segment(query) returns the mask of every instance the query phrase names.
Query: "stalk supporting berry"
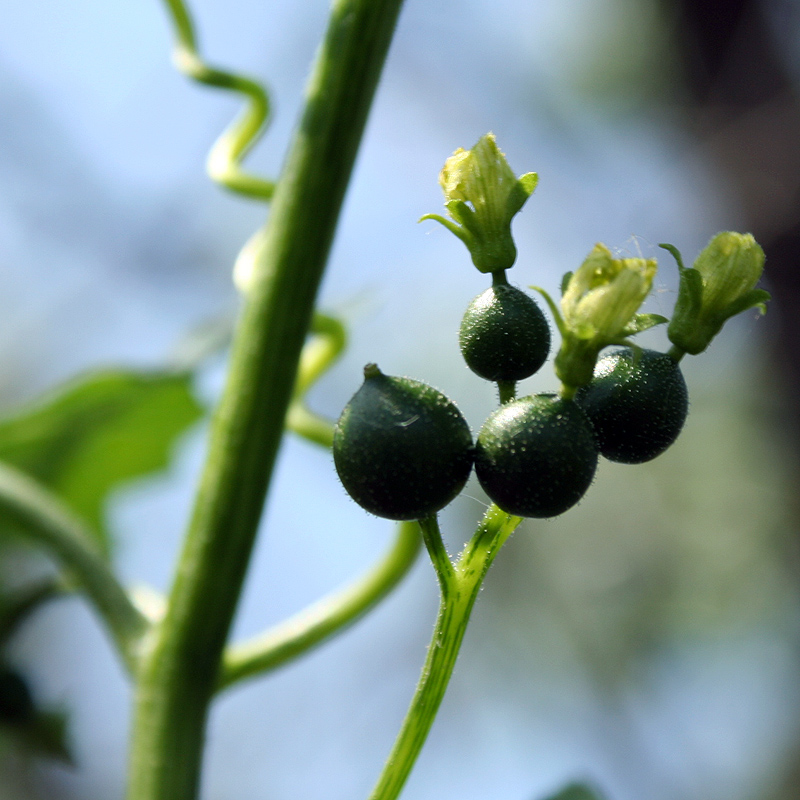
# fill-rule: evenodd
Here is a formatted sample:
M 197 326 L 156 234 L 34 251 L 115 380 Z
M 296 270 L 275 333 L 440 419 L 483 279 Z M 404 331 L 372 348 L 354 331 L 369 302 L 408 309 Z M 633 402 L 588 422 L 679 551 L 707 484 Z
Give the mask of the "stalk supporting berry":
M 368 800 L 395 800 L 399 795 L 425 742 L 450 680 L 473 607 L 488 569 L 502 546 L 521 522 L 520 517 L 511 516 L 492 504 L 454 565 L 446 553 L 435 516 L 420 521 L 424 541 L 437 574 L 441 591 L 439 611 L 431 641 L 417 687 L 406 716 L 383 771 Z
M 688 409 L 688 392 L 679 366 L 670 355 L 648 350 L 621 349 L 601 359 L 596 366 L 593 380 L 577 392 L 576 401 L 584 410 L 592 423 L 600 452 L 606 459 L 627 464 L 638 464 L 651 460 L 665 451 L 677 438 L 684 424 Z

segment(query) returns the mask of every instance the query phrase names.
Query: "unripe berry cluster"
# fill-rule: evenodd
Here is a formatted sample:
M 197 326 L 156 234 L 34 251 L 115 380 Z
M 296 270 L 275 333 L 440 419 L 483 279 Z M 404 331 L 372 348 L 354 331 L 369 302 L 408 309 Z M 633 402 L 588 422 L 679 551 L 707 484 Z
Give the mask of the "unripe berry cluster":
M 755 305 L 763 310 L 768 294 L 754 288 L 763 267 L 763 252 L 748 234 L 724 233 L 714 237 L 689 270 L 674 247 L 666 245 L 678 262 L 682 283 L 669 334 L 673 347 L 667 354 L 643 349 L 630 342 L 630 337 L 667 319 L 637 312 L 650 290 L 656 269 L 655 259 L 615 258 L 605 246 L 598 243 L 577 271 L 564 276 L 560 309 L 541 288 L 563 340 L 553 363 L 561 385 L 560 392 L 515 398 L 515 384 L 537 372 L 548 358 L 551 341 L 549 326 L 539 306 L 527 293 L 508 284 L 505 273 L 516 257 L 509 223 L 537 184 L 533 173 L 515 179 L 492 137 L 484 137 L 472 151 L 456 151 L 441 174 L 451 220 L 431 214 L 467 243 L 478 270 L 492 274 L 492 286 L 470 302 L 461 324 L 458 342 L 467 365 L 478 376 L 497 383 L 501 404 L 484 422 L 473 445 L 469 427 L 454 403 L 440 392 L 416 380 L 384 376 L 373 363 L 365 368 L 365 382 L 345 408 L 335 428 L 333 451 L 336 468 L 344 486 L 353 499 L 373 514 L 396 520 L 422 519 L 439 511 L 461 491 L 474 464 L 477 478 L 489 498 L 507 513 L 522 517 L 547 518 L 564 513 L 581 499 L 593 481 L 599 456 L 625 464 L 641 464 L 663 453 L 677 439 L 687 415 L 688 394 L 678 361 L 686 354 L 704 350 L 727 318 Z M 611 344 L 623 346 L 600 359 L 600 352 Z

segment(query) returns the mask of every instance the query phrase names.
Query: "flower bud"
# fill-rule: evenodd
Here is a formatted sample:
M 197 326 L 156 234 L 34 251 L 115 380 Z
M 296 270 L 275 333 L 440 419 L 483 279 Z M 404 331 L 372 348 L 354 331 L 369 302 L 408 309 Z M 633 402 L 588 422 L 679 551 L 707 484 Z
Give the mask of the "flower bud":
M 432 219 L 441 223 L 462 240 L 470 251 L 474 265 L 482 272 L 495 272 L 513 267 L 517 252 L 511 233 L 510 224 L 534 190 L 539 178 L 534 172 L 517 178 L 496 143 L 494 135 L 490 133 L 481 138 L 471 150 L 458 149 L 446 161 L 439 178 L 445 197 L 445 204 L 450 220 L 438 214 L 427 214 L 419 220 Z
M 619 338 L 650 290 L 657 267 L 656 259 L 629 258 L 615 259 L 605 245 L 598 243 L 569 281 L 561 301 L 564 322 L 568 330 L 578 338 L 610 341 Z
M 629 336 L 667 320 L 657 315 L 641 315 L 636 312 L 650 291 L 657 266 L 656 259 L 631 258 L 615 259 L 606 246 L 598 243 L 575 273 L 566 278 L 561 304 L 562 315 L 559 325 L 562 335 L 562 345 L 555 361 L 556 373 L 565 386 L 575 388 L 590 382 L 599 352 L 608 345 L 621 343 Z
M 684 268 L 679 261 L 680 277 L 679 293 L 673 317 L 668 329 L 669 341 L 685 352 L 695 355 L 704 351 L 729 318 L 750 308 L 759 307 L 763 314 L 766 310 L 765 304 L 770 298 L 769 293 L 754 288 L 763 273 L 765 254 L 751 234 L 723 232 L 713 237 L 694 262 L 693 268 Z

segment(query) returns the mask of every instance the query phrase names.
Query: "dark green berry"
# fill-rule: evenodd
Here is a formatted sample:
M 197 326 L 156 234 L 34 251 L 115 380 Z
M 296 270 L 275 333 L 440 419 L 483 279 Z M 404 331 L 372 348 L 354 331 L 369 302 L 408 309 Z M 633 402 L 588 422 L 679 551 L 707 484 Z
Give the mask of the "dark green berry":
M 677 438 L 684 424 L 688 409 L 688 392 L 680 367 L 670 355 L 642 349 L 637 360 L 632 350 L 628 348 L 616 351 L 600 360 L 595 367 L 593 380 L 577 392 L 576 399 L 592 422 L 601 454 L 610 460 L 628 464 L 638 464 L 651 460 L 666 450 Z
M 34 705 L 30 690 L 24 678 L 16 671 L 7 667 L 0 667 L 0 723 L 19 724 L 28 720 L 34 712 Z
M 535 373 L 546 361 L 550 347 L 550 330 L 544 314 L 534 300 L 521 290 L 508 284 L 498 284 L 490 288 L 472 300 L 465 313 L 460 327 L 459 340 L 462 353 L 469 367 L 479 376 L 491 381 L 520 381 Z
M 365 382 L 344 409 L 335 428 L 333 450 L 335 466 L 345 489 L 358 504 L 374 515 L 395 520 L 421 519 L 442 509 L 461 491 L 471 471 L 473 460 L 472 438 L 469 426 L 455 404 L 439 391 L 421 382 L 409 378 L 385 376 L 373 363 L 364 368 Z
M 559 515 L 577 503 L 589 488 L 596 470 L 598 455 L 591 424 L 581 408 L 575 403 L 550 393 L 522 398 L 505 404 L 490 415 L 477 437 L 475 461 L 476 474 L 487 495 L 501 508 L 511 514 L 526 517 L 545 518 Z

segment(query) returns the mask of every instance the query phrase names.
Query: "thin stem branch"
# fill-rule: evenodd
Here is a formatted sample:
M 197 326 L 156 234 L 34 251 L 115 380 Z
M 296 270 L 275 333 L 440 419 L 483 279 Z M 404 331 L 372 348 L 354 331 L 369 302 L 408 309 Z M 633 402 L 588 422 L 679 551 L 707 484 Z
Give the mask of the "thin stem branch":
M 494 287 L 504 285 L 509 285 L 505 269 L 501 269 L 491 273 L 492 277 L 492 286 Z
M 229 648 L 225 654 L 223 671 L 219 688 L 226 688 L 241 680 L 258 675 L 280 666 L 300 654 L 326 641 L 353 624 L 390 592 L 406 574 L 415 561 L 421 545 L 419 528 L 415 522 L 398 523 L 395 541 L 383 559 L 358 580 L 321 600 L 254 639 Z
M 419 681 L 408 712 L 386 764 L 385 768 L 370 796 L 370 800 L 395 800 L 399 795 L 424 744 L 444 695 L 454 668 L 473 605 L 478 593 L 479 585 L 459 586 L 442 598 L 431 642 Z
M 305 404 L 304 396 L 318 379 L 338 360 L 346 345 L 346 331 L 341 322 L 333 317 L 316 312 L 312 320 L 311 331 L 312 335 L 303 347 L 295 383 L 293 400 L 288 410 L 286 421 L 286 428 L 312 442 L 329 449 L 333 447 L 334 422 L 327 418 L 310 410 Z
M 311 322 L 310 336 L 303 348 L 298 368 L 294 390 L 295 398 L 302 398 L 316 382 L 338 359 L 346 347 L 347 339 L 347 334 L 343 324 L 336 318 L 319 312 L 315 312 Z
M 73 573 L 108 629 L 126 666 L 133 672 L 137 659 L 137 648 L 149 624 L 134 605 L 95 543 L 95 539 L 85 526 L 55 495 L 23 473 L 6 464 L 0 464 L 0 513 L 17 524 L 21 533 L 44 547 L 64 567 Z
M 434 514 L 418 521 L 422 532 L 423 539 L 436 572 L 442 594 L 447 593 L 450 589 L 450 585 L 454 576 L 454 570 L 452 562 L 446 550 L 439 527 L 437 516 Z
M 279 181 L 266 229 L 250 241 L 254 268 L 232 349 L 227 384 L 212 423 L 208 456 L 163 623 L 158 628 L 142 666 L 136 699 L 128 800 L 192 800 L 197 796 L 208 706 L 218 685 L 221 658 L 249 560 L 282 434 L 302 349 L 311 320 L 313 306 L 366 119 L 403 0 L 337 0 L 306 93 L 306 106 Z
M 489 509 L 462 553 L 454 569 L 448 557 L 449 570 L 443 567 L 442 556 L 443 548 L 437 526 L 431 525 L 431 517 L 425 522 L 428 529 L 426 540 L 440 578 L 441 596 L 439 610 L 431 642 L 418 684 L 405 719 L 379 779 L 369 800 L 396 800 L 402 789 L 424 744 L 443 698 L 453 671 L 474 604 L 487 571 L 503 544 L 522 520 L 507 514 L 493 505 Z

